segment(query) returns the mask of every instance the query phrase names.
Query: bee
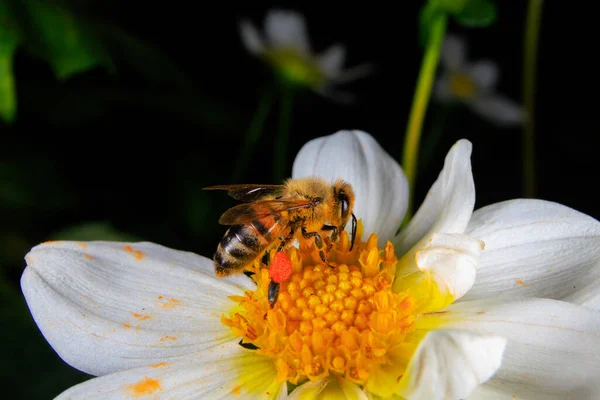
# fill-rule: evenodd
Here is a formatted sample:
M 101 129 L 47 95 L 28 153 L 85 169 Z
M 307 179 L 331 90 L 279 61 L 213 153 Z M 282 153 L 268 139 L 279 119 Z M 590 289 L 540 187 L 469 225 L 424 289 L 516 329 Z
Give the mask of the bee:
M 328 266 L 328 253 L 334 241 L 338 240 L 340 231 L 344 230 L 348 221 L 352 218 L 351 250 L 355 241 L 357 221 L 353 211 L 355 197 L 352 185 L 340 179 L 332 184 L 320 178 L 308 177 L 309 178 L 288 179 L 281 185 L 241 184 L 209 186 L 204 190 L 227 190 L 229 195 L 243 203 L 233 207 L 224 212 L 219 220 L 220 224 L 230 226 L 219 243 L 213 258 L 216 275 L 220 277 L 243 272 L 277 243 L 277 252 L 282 251 L 292 240 L 298 229 L 305 239 L 314 238 L 321 260 Z M 276 301 L 279 290 L 279 283 L 271 281 L 268 292 L 269 302 L 273 305 Z

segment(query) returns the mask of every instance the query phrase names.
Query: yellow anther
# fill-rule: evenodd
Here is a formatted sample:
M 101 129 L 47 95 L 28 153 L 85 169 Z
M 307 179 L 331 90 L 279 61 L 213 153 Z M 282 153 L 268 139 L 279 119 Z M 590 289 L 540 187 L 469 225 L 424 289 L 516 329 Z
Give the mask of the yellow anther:
M 305 321 L 310 321 L 315 318 L 315 314 L 312 310 L 308 309 L 304 309 L 302 312 L 302 319 Z
M 319 304 L 315 306 L 314 311 L 315 315 L 320 316 L 322 316 L 326 314 L 329 310 L 329 308 L 325 305 L 323 304 Z
M 335 299 L 335 298 L 334 294 L 330 292 L 325 292 L 327 293 L 323 293 L 321 297 L 321 300 L 323 304 L 328 305 L 332 303 Z
M 341 356 L 336 356 L 332 361 L 332 368 L 336 370 L 341 371 L 343 370 L 345 366 L 345 362 L 344 358 L 340 357 Z
M 344 305 L 343 301 L 338 299 L 339 300 L 336 300 L 329 305 L 329 308 L 334 311 L 340 313 L 344 310 Z
M 315 295 L 311 295 L 308 300 L 308 304 L 311 309 L 314 309 L 317 305 L 321 304 L 321 300 L 320 300 L 319 296 Z
M 302 291 L 302 295 L 303 297 L 308 299 L 309 298 L 315 293 L 315 291 L 314 287 L 310 286 L 305 288 Z
M 302 319 L 302 311 L 299 309 L 295 307 L 292 307 L 288 312 L 288 316 L 291 320 L 295 320 L 298 321 Z
M 342 300 L 348 297 L 346 291 L 343 290 L 338 288 L 335 292 L 334 295 L 337 300 Z
M 349 325 L 353 323 L 355 314 L 353 310 L 343 310 L 341 313 L 340 320 L 345 323 Z
M 300 297 L 295 300 L 295 306 L 300 309 L 307 309 L 309 308 L 307 300 L 304 297 Z

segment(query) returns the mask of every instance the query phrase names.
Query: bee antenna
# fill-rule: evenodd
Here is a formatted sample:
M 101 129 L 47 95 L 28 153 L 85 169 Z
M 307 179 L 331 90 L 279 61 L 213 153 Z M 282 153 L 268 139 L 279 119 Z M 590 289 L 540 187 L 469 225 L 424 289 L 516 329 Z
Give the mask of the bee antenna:
M 353 212 L 352 214 L 352 236 L 350 250 L 351 251 L 353 247 L 356 235 L 357 227 L 357 220 Z

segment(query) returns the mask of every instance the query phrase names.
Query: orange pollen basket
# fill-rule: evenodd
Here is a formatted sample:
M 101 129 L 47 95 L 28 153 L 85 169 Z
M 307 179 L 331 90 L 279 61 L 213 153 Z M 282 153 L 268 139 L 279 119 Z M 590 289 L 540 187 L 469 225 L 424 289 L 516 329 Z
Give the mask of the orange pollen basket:
M 323 264 L 312 241 L 298 237 L 299 248 L 291 247 L 285 250 L 293 264 L 293 272 L 290 278 L 281 284 L 278 300 L 273 307 L 269 306 L 267 294 L 270 279 L 267 266 L 258 264 L 253 278 L 257 284 L 256 291 L 247 291 L 244 296 L 231 296 L 237 304 L 228 316 L 222 316 L 222 322 L 242 338 L 242 343 L 256 346 L 256 351 L 274 360 L 279 380 L 299 384 L 323 379 L 331 375 L 340 376 L 364 386 L 376 370 L 390 364 L 390 350 L 398 346 L 412 330 L 416 316 L 414 299 L 404 293 L 394 293 L 391 289 L 397 262 L 392 243 L 388 243 L 382 251 L 377 248 L 377 235 L 372 234 L 367 242 L 359 241 L 363 230 L 360 225 L 354 249 L 350 252 L 348 234 L 344 231 L 329 253 L 329 266 Z

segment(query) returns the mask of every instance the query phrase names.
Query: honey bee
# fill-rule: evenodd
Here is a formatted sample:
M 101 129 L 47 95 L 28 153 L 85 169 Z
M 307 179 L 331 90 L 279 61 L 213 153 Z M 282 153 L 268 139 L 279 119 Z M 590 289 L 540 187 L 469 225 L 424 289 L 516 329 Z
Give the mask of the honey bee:
M 320 178 L 310 178 L 288 179 L 281 185 L 242 184 L 212 186 L 203 188 L 207 190 L 227 190 L 229 195 L 243 203 L 224 211 L 218 222 L 223 225 L 230 225 L 219 244 L 213 257 L 216 275 L 221 277 L 236 273 L 242 273 L 276 244 L 278 243 L 277 252 L 282 251 L 293 239 L 295 232 L 300 231 L 305 239 L 314 238 L 321 260 L 328 266 L 328 252 L 333 244 L 339 237 L 339 232 L 345 229 L 347 222 L 352 218 L 351 250 L 354 244 L 357 220 L 353 212 L 355 195 L 351 185 L 340 179 L 332 184 Z M 268 295 L 271 306 L 275 303 L 279 289 L 279 283 L 271 281 Z

